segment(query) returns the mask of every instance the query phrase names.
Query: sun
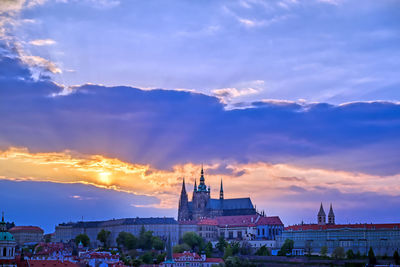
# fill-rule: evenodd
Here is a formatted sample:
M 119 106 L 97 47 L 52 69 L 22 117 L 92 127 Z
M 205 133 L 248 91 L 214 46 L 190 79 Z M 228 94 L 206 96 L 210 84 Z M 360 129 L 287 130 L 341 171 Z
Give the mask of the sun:
M 108 172 L 102 172 L 100 173 L 99 174 L 99 180 L 101 183 L 109 185 L 111 182 L 110 175 L 112 174 Z

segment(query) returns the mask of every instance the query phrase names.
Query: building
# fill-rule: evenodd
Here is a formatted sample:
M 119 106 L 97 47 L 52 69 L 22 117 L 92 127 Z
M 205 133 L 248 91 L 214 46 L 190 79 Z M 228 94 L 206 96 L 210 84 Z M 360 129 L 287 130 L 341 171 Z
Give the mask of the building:
M 101 244 L 97 239 L 98 233 L 103 229 L 111 232 L 109 242 L 109 246 L 117 246 L 116 239 L 119 233 L 123 231 L 131 233 L 136 236 L 138 236 L 143 225 L 146 231 L 152 231 L 154 235 L 166 240 L 169 233 L 171 234 L 171 239 L 173 244 L 177 244 L 179 240 L 179 226 L 177 221 L 173 218 L 167 218 L 134 218 L 116 219 L 104 221 L 91 221 L 71 223 L 63 223 L 56 226 L 54 238 L 54 242 L 62 242 L 66 243 L 75 239 L 76 236 L 80 234 L 87 234 L 90 240 L 90 244 L 92 247 L 96 247 Z
M 335 248 L 342 247 L 347 251 L 351 249 L 354 253 L 358 252 L 362 255 L 367 255 L 370 247 L 373 248 L 375 255 L 393 255 L 393 252 L 400 249 L 400 223 L 386 224 L 335 224 L 335 220 L 333 211 L 332 204 L 328 216 L 328 224 L 324 224 L 321 218 L 323 207 L 321 205 L 317 224 L 303 224 L 290 226 L 285 228 L 282 235 L 277 239 L 280 247 L 286 239 L 290 239 L 294 241 L 294 249 L 299 253 L 302 249 L 305 254 L 319 254 L 322 247 L 326 246 L 328 250 L 328 254 L 331 254 Z
M 18 246 L 22 246 L 25 244 L 36 244 L 42 241 L 44 232 L 40 227 L 34 226 L 16 226 L 12 228 L 8 231 L 14 236 L 15 241 L 16 241 Z
M 221 181 L 219 197 L 218 199 L 211 198 L 210 192 L 211 190 L 209 186 L 207 187 L 205 183 L 204 172 L 203 168 L 201 169 L 200 182 L 197 187 L 197 180 L 195 180 L 194 188 L 192 196 L 192 201 L 188 201 L 188 195 L 186 191 L 185 180 L 183 180 L 181 193 L 179 202 L 178 217 L 178 221 L 182 221 L 197 220 L 205 218 L 213 218 L 219 216 L 248 215 L 253 215 L 257 213 L 252 203 L 250 198 L 245 198 L 225 199 L 224 194 L 222 180 Z
M 181 234 L 181 238 L 185 232 L 181 229 L 186 229 L 190 231 L 196 232 L 207 241 L 217 241 L 221 235 L 224 239 L 234 241 L 248 241 L 254 244 L 254 246 L 258 246 L 263 243 L 268 243 L 268 246 L 271 247 L 272 242 L 251 242 L 249 241 L 260 241 L 275 240 L 277 236 L 281 235 L 284 228 L 284 225 L 278 216 L 263 216 L 259 214 L 254 215 L 224 216 L 220 216 L 213 218 L 206 218 L 195 221 L 180 221 Z
M 5 222 L 4 219 L 4 212 L 2 215 L 2 220 L 0 223 L 0 260 L 13 260 L 15 257 L 15 252 L 16 242 L 12 234 L 7 231 L 7 227 Z M 5 266 L 13 266 L 13 264 L 9 264 L 0 261 L 0 265 Z
M 225 263 L 224 262 L 221 258 L 207 258 L 206 255 L 199 255 L 196 253 L 188 252 L 186 251 L 182 253 L 173 253 L 173 258 L 172 262 L 171 260 L 164 262 L 159 265 L 162 267 L 180 267 L 178 266 L 187 267 L 197 267 L 201 266 L 205 267 L 209 267 L 221 264 Z

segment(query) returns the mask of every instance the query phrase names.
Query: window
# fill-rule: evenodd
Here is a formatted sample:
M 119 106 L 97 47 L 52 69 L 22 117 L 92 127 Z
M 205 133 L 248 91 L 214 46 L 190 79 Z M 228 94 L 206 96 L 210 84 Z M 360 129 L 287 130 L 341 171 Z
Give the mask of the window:
M 238 238 L 242 238 L 242 233 L 243 232 L 239 231 L 237 233 Z
M 6 256 L 6 248 L 4 248 L 3 251 L 3 256 Z
M 229 231 L 229 239 L 233 239 L 233 232 L 231 231 Z

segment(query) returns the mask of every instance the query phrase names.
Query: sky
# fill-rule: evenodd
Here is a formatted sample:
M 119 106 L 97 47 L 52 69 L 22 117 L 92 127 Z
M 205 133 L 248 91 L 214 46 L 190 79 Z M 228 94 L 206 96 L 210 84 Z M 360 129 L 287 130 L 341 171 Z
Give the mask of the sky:
M 7 219 L 19 225 L 39 225 L 49 234 L 59 222 L 135 217 L 177 216 L 178 199 L 183 176 L 190 193 L 203 163 L 207 182 L 214 197 L 218 197 L 219 183 L 223 179 L 226 198 L 250 196 L 259 211 L 280 216 L 285 225 L 307 222 L 315 223 L 321 201 L 327 210 L 332 202 L 338 223 L 379 222 L 399 222 L 400 214 L 396 213 L 400 203 L 400 29 L 400 0 L 291 0 L 269 1 L 255 0 L 213 1 L 31 0 L 0 0 L 0 202 Z

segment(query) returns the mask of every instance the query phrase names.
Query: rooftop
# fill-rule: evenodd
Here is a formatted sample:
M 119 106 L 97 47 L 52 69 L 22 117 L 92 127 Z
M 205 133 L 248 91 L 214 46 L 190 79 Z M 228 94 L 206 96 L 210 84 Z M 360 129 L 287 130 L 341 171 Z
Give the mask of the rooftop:
M 400 229 L 400 223 L 377 224 L 371 224 L 363 223 L 365 224 L 359 223 L 361 224 L 328 224 L 324 225 L 312 224 L 302 224 L 285 227 L 285 231 L 292 231 L 325 230 L 346 229 L 366 229 L 370 230 L 383 229 Z

